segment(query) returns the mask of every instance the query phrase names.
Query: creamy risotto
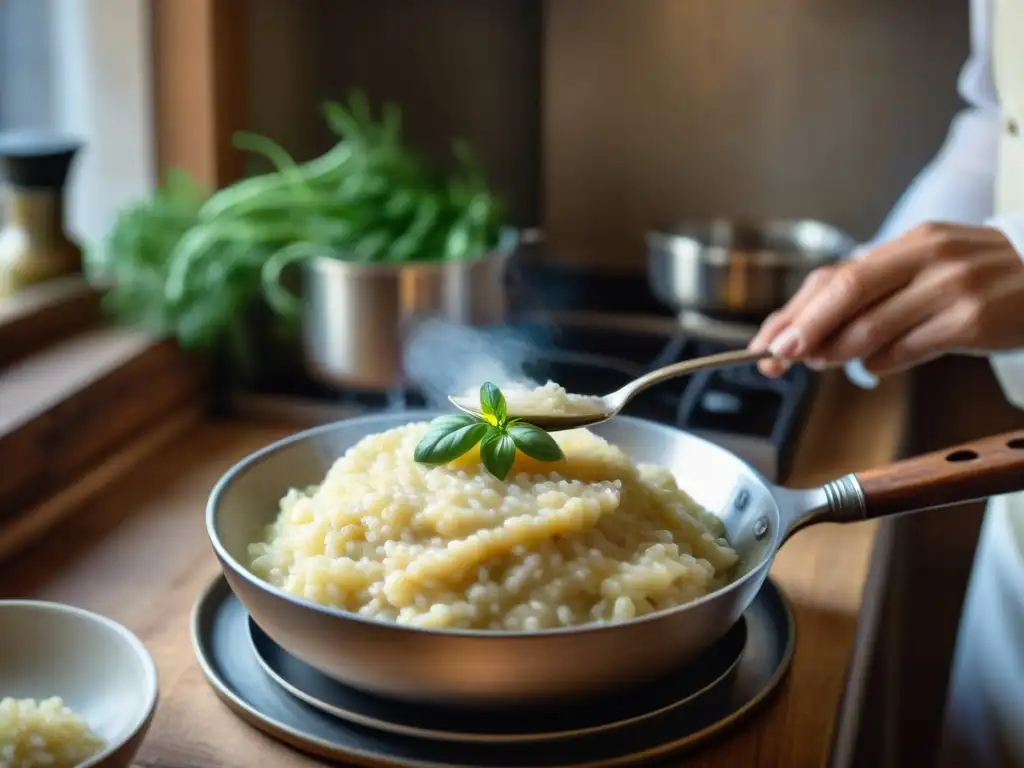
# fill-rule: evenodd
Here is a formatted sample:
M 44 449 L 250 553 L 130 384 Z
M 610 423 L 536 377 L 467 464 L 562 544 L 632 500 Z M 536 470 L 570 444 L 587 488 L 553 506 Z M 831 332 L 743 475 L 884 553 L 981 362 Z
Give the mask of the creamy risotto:
M 599 414 L 605 412 L 600 398 L 569 393 L 565 388 L 550 380 L 545 385 L 533 388 L 522 385 L 514 385 L 503 388 L 508 414 L 512 416 L 525 415 L 570 415 L 577 416 Z
M 414 423 L 364 438 L 336 461 L 319 487 L 290 491 L 281 502 L 279 516 L 268 529 L 265 541 L 250 546 L 252 571 L 291 594 L 378 620 L 428 627 L 528 631 L 598 622 L 618 622 L 688 602 L 724 585 L 739 557 L 726 541 L 722 523 L 682 491 L 666 468 L 634 465 L 624 452 L 585 429 L 553 433 L 567 459 L 541 463 L 519 453 L 504 483 L 482 468 L 477 449 L 444 466 L 426 466 L 413 461 L 414 450 L 429 425 Z
M 3 698 L 0 702 L 0 768 L 74 768 L 97 754 L 104 746 L 104 741 L 94 734 L 83 720 L 68 708 L 60 698 L 54 697 L 42 700 Z

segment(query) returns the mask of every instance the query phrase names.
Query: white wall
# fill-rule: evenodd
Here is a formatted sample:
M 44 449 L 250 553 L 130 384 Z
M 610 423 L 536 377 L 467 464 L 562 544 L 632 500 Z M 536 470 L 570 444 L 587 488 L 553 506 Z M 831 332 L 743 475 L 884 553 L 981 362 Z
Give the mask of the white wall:
M 151 64 L 148 4 L 145 0 L 46 0 L 51 3 L 52 70 L 54 87 L 52 102 L 54 129 L 80 135 L 87 144 L 76 166 L 69 196 L 69 227 L 86 241 L 102 235 L 119 207 L 151 192 L 154 185 L 155 160 L 152 118 Z
M 68 197 L 68 229 L 86 243 L 104 234 L 118 208 L 150 193 L 154 185 L 154 146 L 152 122 L 150 37 L 147 0 L 0 0 L 0 129 L 42 128 L 75 135 L 86 145 L 73 166 Z
M 38 0 L 0 0 L 0 127 L 7 128 L 45 127 L 50 124 L 51 114 L 49 97 L 51 78 L 49 35 L 50 2 Z

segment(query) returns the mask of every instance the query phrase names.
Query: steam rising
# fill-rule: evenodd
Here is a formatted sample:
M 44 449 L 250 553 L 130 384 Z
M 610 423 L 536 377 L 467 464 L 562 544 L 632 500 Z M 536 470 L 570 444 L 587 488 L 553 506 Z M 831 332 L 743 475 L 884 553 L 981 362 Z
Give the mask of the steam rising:
M 404 351 L 404 372 L 408 383 L 419 389 L 430 407 L 448 408 L 448 395 L 474 395 L 486 380 L 502 388 L 520 386 L 532 388 L 540 384 L 525 373 L 525 366 L 532 354 L 536 354 L 536 347 L 521 334 L 511 329 L 480 329 L 431 318 L 419 322 L 407 335 Z

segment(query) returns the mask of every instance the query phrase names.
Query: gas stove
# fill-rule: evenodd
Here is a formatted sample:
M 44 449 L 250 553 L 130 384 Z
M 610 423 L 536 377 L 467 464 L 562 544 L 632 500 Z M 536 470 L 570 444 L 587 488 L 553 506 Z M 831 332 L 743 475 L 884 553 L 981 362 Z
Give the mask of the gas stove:
M 634 397 L 623 413 L 668 424 L 707 438 L 741 456 L 770 480 L 783 483 L 788 476 L 793 450 L 812 394 L 813 374 L 803 367 L 793 367 L 783 379 L 769 380 L 760 375 L 752 365 L 698 373 L 654 386 Z M 483 338 L 492 333 L 495 339 L 516 338 L 523 374 L 538 382 L 555 381 L 572 393 L 600 395 L 609 393 L 650 370 L 675 362 L 742 346 L 736 339 L 696 335 L 673 318 L 587 314 L 565 315 L 547 313 L 541 321 L 524 315 L 504 326 L 478 329 Z M 234 393 L 230 405 L 237 415 L 284 420 L 302 428 L 373 411 L 426 407 L 433 401 L 414 385 L 390 392 L 333 389 L 306 379 L 296 379 L 263 391 Z

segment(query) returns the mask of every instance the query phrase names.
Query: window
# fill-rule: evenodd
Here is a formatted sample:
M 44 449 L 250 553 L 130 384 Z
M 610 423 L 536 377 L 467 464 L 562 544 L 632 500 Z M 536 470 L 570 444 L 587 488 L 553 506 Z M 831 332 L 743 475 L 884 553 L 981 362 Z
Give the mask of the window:
M 50 3 L 46 0 L 0 0 L 0 129 L 49 127 L 51 123 L 51 87 L 49 21 Z
M 0 0 L 0 129 L 41 129 L 73 134 L 83 142 L 83 149 L 73 166 L 68 193 L 67 226 L 85 243 L 101 236 L 120 207 L 152 191 L 154 173 L 148 0 Z

